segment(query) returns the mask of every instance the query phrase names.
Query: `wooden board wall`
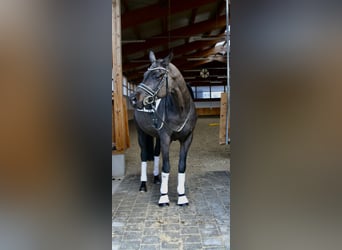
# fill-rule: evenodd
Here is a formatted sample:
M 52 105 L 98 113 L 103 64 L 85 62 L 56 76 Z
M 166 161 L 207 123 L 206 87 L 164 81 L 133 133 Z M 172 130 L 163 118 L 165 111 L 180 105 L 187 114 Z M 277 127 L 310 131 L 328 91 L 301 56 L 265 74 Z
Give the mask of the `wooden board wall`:
M 219 116 L 220 114 L 220 108 L 218 107 L 215 107 L 211 108 L 196 108 L 196 112 L 198 116 Z

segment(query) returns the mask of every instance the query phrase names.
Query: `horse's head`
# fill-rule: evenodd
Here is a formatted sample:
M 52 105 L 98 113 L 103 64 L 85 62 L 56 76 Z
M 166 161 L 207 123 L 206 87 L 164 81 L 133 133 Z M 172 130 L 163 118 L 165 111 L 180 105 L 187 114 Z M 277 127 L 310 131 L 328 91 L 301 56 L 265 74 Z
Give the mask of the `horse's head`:
M 144 74 L 143 81 L 137 86 L 137 90 L 134 94 L 130 96 L 130 100 L 133 106 L 138 108 L 142 108 L 149 105 L 153 104 L 157 98 L 161 98 L 167 95 L 169 85 L 169 78 L 168 80 L 169 72 L 169 64 L 174 54 L 171 53 L 163 59 L 156 59 L 155 54 L 150 50 L 149 56 L 151 63 L 151 65 Z

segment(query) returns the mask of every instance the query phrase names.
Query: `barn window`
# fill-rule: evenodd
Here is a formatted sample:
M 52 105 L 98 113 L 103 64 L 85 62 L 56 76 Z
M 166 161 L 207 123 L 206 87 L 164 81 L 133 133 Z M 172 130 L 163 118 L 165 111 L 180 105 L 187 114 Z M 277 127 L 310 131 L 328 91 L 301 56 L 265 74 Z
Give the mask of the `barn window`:
M 221 97 L 221 93 L 225 91 L 225 86 L 211 86 L 211 92 L 210 96 L 211 100 L 213 98 L 219 98 Z

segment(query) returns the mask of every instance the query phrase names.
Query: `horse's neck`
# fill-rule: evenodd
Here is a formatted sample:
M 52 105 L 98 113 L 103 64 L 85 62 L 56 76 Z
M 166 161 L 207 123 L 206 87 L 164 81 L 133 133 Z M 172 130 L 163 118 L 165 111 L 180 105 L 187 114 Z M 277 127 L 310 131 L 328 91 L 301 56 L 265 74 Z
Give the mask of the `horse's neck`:
M 178 69 L 171 63 L 170 62 L 169 68 L 171 72 L 169 77 L 172 77 L 172 88 L 169 94 L 171 97 L 175 110 L 182 115 L 186 114 L 190 111 L 192 99 L 188 90 L 185 82 L 184 79 Z
M 173 104 L 176 108 L 181 114 L 186 114 L 189 112 L 190 108 L 190 103 L 191 97 L 187 88 L 184 82 L 184 85 L 179 84 L 172 89 L 171 94 L 172 98 L 174 103 Z

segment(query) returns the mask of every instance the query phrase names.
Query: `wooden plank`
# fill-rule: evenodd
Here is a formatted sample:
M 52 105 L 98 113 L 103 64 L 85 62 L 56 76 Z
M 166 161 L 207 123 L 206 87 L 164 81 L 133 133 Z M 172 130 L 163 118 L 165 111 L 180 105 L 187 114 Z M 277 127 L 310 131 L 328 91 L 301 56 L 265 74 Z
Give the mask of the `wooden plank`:
M 196 112 L 198 116 L 219 116 L 220 114 L 220 109 L 219 107 L 216 107 L 212 108 L 196 108 Z
M 226 144 L 226 135 L 227 119 L 228 103 L 228 98 L 227 93 L 221 93 L 220 119 L 219 139 L 219 144 Z
M 129 131 L 128 122 L 128 113 L 127 106 L 127 102 L 126 98 L 123 102 L 124 119 L 125 134 L 126 138 L 125 139 L 126 144 L 126 148 L 130 147 Z
M 120 0 L 113 0 L 112 5 L 112 42 L 113 74 L 114 87 L 113 102 L 114 100 L 113 109 L 113 113 L 114 135 L 116 147 L 117 151 L 122 151 L 126 149 L 128 144 L 126 135 L 127 131 L 125 124 L 125 110 L 123 106 L 123 97 L 122 84 L 123 78 L 122 74 L 121 41 L 121 17 Z
M 115 134 L 115 123 L 114 108 L 114 101 L 112 101 L 112 142 L 115 142 L 116 141 Z

